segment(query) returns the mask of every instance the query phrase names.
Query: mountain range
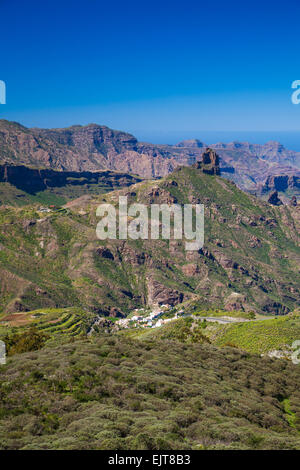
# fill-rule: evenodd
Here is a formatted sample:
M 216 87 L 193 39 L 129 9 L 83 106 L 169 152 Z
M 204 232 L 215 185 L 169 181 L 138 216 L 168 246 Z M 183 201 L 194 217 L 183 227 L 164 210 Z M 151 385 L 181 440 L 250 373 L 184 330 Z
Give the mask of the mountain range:
M 95 124 L 58 129 L 49 129 L 27 128 L 17 123 L 1 120 L 0 125 L 0 165 L 5 166 L 18 165 L 62 171 L 83 172 L 92 172 L 109 169 L 120 172 L 134 174 L 144 178 L 156 178 L 163 177 L 172 172 L 179 165 L 191 165 L 200 160 L 201 156 L 207 145 L 198 139 L 183 141 L 175 145 L 156 145 L 148 143 L 139 142 L 133 135 Z M 281 192 L 285 202 L 293 195 L 299 196 L 300 190 L 300 152 L 295 152 L 285 149 L 279 142 L 269 142 L 264 145 L 258 145 L 247 143 L 234 142 L 226 144 L 220 143 L 208 145 L 217 151 L 220 157 L 220 169 L 223 176 L 234 181 L 241 189 L 263 195 L 275 190 Z

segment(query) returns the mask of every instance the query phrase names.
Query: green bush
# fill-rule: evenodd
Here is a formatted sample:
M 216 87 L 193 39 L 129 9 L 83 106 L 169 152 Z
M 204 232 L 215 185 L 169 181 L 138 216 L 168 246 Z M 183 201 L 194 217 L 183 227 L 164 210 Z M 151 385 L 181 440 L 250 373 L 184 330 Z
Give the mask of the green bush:
M 20 334 L 16 333 L 10 336 L 5 336 L 4 341 L 6 345 L 7 351 L 7 355 L 9 356 L 26 352 L 34 351 L 38 350 L 42 348 L 49 337 L 48 335 L 40 331 L 36 327 L 32 327 L 28 330 Z

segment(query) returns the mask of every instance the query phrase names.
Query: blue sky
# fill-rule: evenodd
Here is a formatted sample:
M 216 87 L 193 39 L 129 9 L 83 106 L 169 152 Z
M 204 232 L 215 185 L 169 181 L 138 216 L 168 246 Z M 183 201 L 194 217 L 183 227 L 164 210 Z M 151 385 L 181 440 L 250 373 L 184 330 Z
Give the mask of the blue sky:
M 300 77 L 299 52 L 300 5 L 297 1 L 276 2 L 257 0 L 240 2 L 224 1 L 147 1 L 51 0 L 0 0 L 1 27 L 0 32 L 1 47 L 0 78 L 7 84 L 7 105 L 0 105 L 0 117 L 17 121 L 29 126 L 57 127 L 94 122 L 129 131 L 149 139 L 178 138 L 204 131 L 300 131 L 300 107 L 291 103 L 291 83 Z

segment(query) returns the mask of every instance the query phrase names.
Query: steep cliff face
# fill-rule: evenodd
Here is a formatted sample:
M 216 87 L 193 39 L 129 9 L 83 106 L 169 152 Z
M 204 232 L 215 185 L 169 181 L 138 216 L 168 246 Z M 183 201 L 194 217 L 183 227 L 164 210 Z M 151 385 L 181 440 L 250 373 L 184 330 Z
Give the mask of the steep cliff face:
M 195 158 L 189 155 L 182 149 L 175 148 L 174 150 L 168 146 L 158 146 L 138 142 L 136 138 L 128 133 L 112 130 L 106 127 L 93 124 L 86 126 L 74 126 L 64 129 L 28 129 L 18 124 L 0 120 L 0 163 L 19 164 L 41 168 L 49 168 L 68 171 L 98 171 L 102 169 L 109 169 L 136 174 L 148 178 L 164 176 L 173 171 L 176 166 L 183 164 L 189 165 L 195 162 Z
M 23 165 L 9 165 L 5 164 L 0 166 L 0 183 L 4 183 L 0 189 L 0 203 L 11 203 L 7 199 L 6 192 L 9 192 L 8 184 L 20 191 L 32 196 L 45 192 L 52 194 L 58 193 L 63 198 L 61 202 L 77 197 L 84 194 L 101 193 L 128 186 L 141 181 L 141 178 L 124 173 L 106 170 L 95 172 L 83 172 L 57 171 L 50 169 L 35 169 L 27 167 Z M 22 193 L 15 193 L 16 204 L 19 197 L 22 197 Z M 46 202 L 45 197 L 41 196 L 42 200 Z
M 91 157 L 94 155 L 98 154 L 105 158 L 106 156 L 108 162 L 111 155 L 118 154 L 127 151 L 136 151 L 138 142 L 136 138 L 128 133 L 112 130 L 105 126 L 100 126 L 95 124 L 91 124 L 87 126 L 73 126 L 67 129 L 55 129 L 51 130 L 43 129 L 32 129 L 33 135 L 39 140 L 45 140 L 54 145 L 57 144 L 69 147 L 70 151 Z
M 300 192 L 300 173 L 299 171 L 299 176 L 295 175 L 285 175 L 269 176 L 263 186 L 262 191 L 265 192 L 277 190 L 277 191 L 284 192 L 289 189 L 298 189 Z
M 205 173 L 212 175 L 220 175 L 220 162 L 218 154 L 213 150 L 209 148 L 206 148 L 202 155 L 202 160 L 196 164 L 196 168 L 201 169 Z
M 9 162 L 70 171 L 95 171 L 115 167 L 111 162 L 112 155 L 117 155 L 122 152 L 130 151 L 134 151 L 137 141 L 134 137 L 126 133 L 112 130 L 104 126 L 91 125 L 83 127 L 81 126 L 75 126 L 65 129 L 56 129 L 52 130 L 42 129 L 28 129 L 18 124 L 5 121 L 0 121 L 0 160 Z

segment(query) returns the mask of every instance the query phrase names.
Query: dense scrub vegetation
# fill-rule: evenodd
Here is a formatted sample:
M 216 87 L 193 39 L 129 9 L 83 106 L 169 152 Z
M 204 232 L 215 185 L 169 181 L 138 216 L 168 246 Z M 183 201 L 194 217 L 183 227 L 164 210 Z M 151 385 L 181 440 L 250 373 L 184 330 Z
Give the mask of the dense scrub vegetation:
M 6 345 L 7 354 L 10 356 L 20 353 L 34 351 L 41 349 L 45 344 L 46 340 L 49 339 L 49 335 L 41 332 L 35 327 L 31 327 L 29 330 L 22 333 L 15 333 L 11 335 L 6 335 L 3 339 Z
M 245 353 L 233 348 L 218 349 L 211 345 L 167 339 L 160 339 L 140 341 L 119 335 L 104 335 L 83 340 L 75 339 L 72 343 L 23 354 L 16 354 L 8 359 L 8 365 L 0 367 L 0 449 L 229 449 L 300 449 L 300 393 L 299 388 L 300 368 L 288 361 L 271 359 Z

